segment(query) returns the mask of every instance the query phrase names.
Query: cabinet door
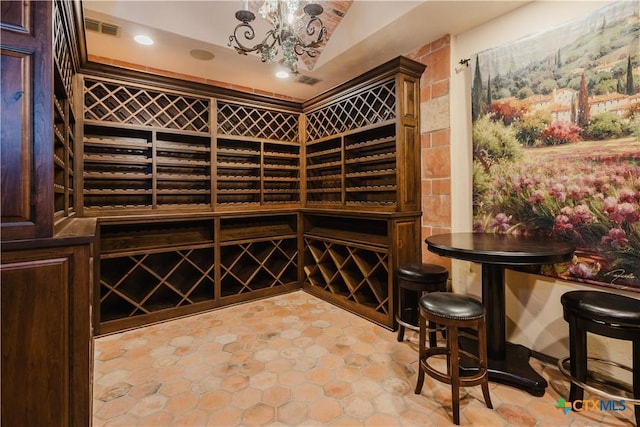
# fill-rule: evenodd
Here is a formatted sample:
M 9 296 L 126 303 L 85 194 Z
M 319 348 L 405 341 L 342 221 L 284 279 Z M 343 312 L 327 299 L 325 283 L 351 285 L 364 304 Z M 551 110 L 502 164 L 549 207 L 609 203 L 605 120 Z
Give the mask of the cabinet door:
M 2 240 L 12 240 L 37 237 L 48 237 L 52 235 L 53 225 L 53 170 L 52 155 L 53 125 L 52 82 L 52 3 L 40 1 L 2 1 L 1 43 L 1 67 L 2 71 L 1 88 L 2 105 L 1 136 L 1 235 Z
M 0 268 L 1 334 L 1 411 L 0 424 L 8 426 L 90 426 L 91 400 L 90 378 L 91 374 L 91 347 L 89 307 L 90 284 L 89 273 L 89 251 L 88 246 L 67 247 L 25 251 L 3 252 Z

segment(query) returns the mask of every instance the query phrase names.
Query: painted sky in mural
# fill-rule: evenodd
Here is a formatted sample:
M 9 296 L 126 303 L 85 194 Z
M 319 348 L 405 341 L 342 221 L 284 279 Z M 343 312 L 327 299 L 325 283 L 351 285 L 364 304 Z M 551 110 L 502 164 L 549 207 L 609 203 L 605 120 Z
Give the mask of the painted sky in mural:
M 542 267 L 538 273 L 570 280 L 640 292 L 640 3 L 635 1 L 615 1 L 587 16 L 549 31 L 537 34 L 480 53 L 471 60 L 473 77 L 472 98 L 474 169 L 474 227 L 475 231 L 542 235 L 572 241 L 578 249 L 572 262 Z

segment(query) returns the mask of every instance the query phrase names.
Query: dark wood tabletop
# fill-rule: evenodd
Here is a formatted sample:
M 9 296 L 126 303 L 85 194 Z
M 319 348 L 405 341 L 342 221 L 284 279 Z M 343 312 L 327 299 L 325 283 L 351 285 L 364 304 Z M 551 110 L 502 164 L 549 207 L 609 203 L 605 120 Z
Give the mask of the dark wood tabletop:
M 528 237 L 517 235 L 465 232 L 461 233 L 440 234 L 426 238 L 429 250 L 442 256 L 481 263 L 487 263 L 507 265 L 532 265 L 549 264 L 570 261 L 575 250 L 574 246 L 568 243 L 548 238 L 534 237 Z

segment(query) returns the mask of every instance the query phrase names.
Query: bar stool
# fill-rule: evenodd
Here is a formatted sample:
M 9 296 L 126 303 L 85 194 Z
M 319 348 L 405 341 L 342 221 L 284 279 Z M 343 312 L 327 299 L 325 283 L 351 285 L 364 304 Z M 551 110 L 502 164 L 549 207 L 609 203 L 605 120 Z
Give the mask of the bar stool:
M 426 292 L 446 291 L 446 284 L 449 274 L 446 268 L 438 265 L 421 263 L 415 263 L 400 266 L 397 271 L 398 297 L 398 307 L 395 319 L 398 324 L 398 331 L 397 342 L 403 341 L 404 337 L 405 327 L 418 332 L 418 299 Z M 430 323 L 430 328 L 429 339 L 430 346 L 436 346 L 436 333 L 435 324 Z
M 425 373 L 437 380 L 451 385 L 452 393 L 452 404 L 453 420 L 455 424 L 459 426 L 459 408 L 460 404 L 459 387 L 481 385 L 485 403 L 488 408 L 493 409 L 489 393 L 488 378 L 487 342 L 485 324 L 485 311 L 482 303 L 468 296 L 446 292 L 434 292 L 422 296 L 419 302 L 420 312 L 419 326 L 420 330 L 419 341 L 419 370 L 415 394 L 420 394 L 423 385 Z M 478 340 L 478 356 L 458 348 L 458 328 L 471 328 L 477 330 Z M 426 348 L 427 321 L 446 327 L 446 347 L 434 347 Z M 429 357 L 445 354 L 447 359 L 447 372 L 443 373 L 434 368 L 429 362 Z M 477 370 L 472 371 L 472 375 L 460 376 L 459 361 L 461 356 L 468 360 L 477 364 Z
M 640 403 L 640 300 L 607 292 L 593 291 L 570 291 L 561 296 L 564 318 L 569 324 L 570 356 L 558 361 L 558 368 L 571 382 L 569 399 L 572 403 L 577 400 L 583 400 L 585 390 L 616 400 L 623 399 L 625 403 L 635 405 L 635 413 L 636 425 L 640 427 L 640 411 L 638 407 Z M 587 384 L 588 361 L 603 363 L 621 368 L 632 372 L 633 390 L 633 399 L 629 399 L 623 396 L 610 393 L 595 385 Z M 632 342 L 632 368 L 609 361 L 587 357 L 587 332 L 598 335 Z M 569 372 L 565 367 L 569 360 Z

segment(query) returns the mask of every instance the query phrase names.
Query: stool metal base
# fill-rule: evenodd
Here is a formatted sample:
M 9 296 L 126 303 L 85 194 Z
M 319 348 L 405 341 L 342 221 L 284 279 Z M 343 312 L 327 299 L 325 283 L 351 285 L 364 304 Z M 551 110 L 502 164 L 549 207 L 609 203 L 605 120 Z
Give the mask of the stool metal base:
M 558 360 L 557 366 L 561 373 L 572 383 L 585 390 L 612 400 L 617 400 L 621 399 L 630 404 L 635 406 L 640 405 L 640 399 L 636 399 L 621 395 L 610 393 L 581 381 L 571 376 L 570 371 L 566 369 L 565 365 L 570 361 L 570 357 L 565 357 L 565 358 Z M 634 372 L 631 368 L 627 366 L 611 361 L 592 357 L 588 357 L 587 360 L 589 361 L 601 363 L 623 369 L 629 372 Z M 615 388 L 617 388 L 617 386 L 606 383 L 601 384 Z

